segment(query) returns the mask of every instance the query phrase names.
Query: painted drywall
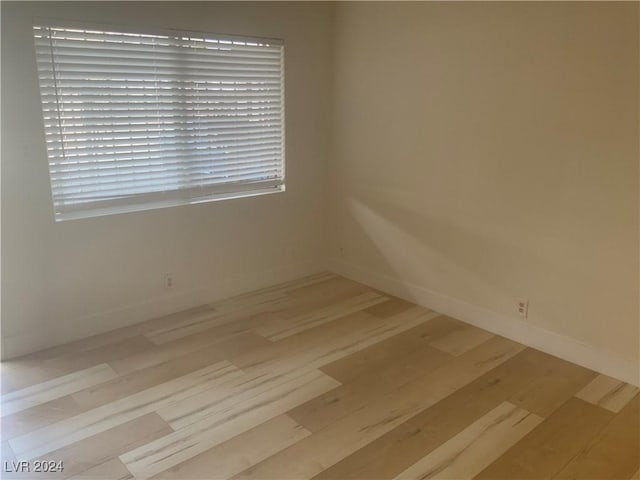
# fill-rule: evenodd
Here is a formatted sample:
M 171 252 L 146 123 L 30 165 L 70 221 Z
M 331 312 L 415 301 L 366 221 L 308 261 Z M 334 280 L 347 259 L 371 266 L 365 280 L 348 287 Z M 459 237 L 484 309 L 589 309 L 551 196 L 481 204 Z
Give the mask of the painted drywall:
M 2 324 L 3 358 L 12 357 L 230 295 L 311 273 L 320 269 L 323 250 L 324 188 L 329 141 L 330 48 L 332 7 L 324 4 L 277 3 L 101 2 L 2 2 L 2 286 Z M 55 223 L 51 203 L 32 31 L 33 17 L 53 18 L 133 26 L 166 28 L 283 38 L 286 51 L 286 149 L 287 189 L 285 193 L 174 208 Z M 173 290 L 164 289 L 164 275 L 171 271 L 176 282 Z
M 341 3 L 336 12 L 334 69 L 333 152 L 330 164 L 329 259 L 335 269 L 410 298 L 438 300 L 439 306 L 452 312 L 480 312 L 507 332 L 511 320 L 525 344 L 528 331 L 535 331 L 543 343 L 571 339 L 577 359 L 598 351 L 598 356 L 637 370 L 639 329 L 638 236 L 638 3 L 474 2 L 430 3 Z M 516 298 L 529 298 L 529 315 L 525 320 L 516 315 Z

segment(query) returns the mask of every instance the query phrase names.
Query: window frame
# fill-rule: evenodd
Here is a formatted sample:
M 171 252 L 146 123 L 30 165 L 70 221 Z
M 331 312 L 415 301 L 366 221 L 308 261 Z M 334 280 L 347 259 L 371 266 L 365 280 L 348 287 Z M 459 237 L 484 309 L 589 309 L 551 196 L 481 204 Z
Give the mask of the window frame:
M 255 182 L 248 188 L 239 188 L 243 183 L 222 183 L 213 190 L 201 195 L 196 194 L 203 188 L 196 186 L 165 191 L 157 191 L 126 196 L 121 198 L 80 203 L 65 207 L 63 213 L 57 210 L 52 181 L 51 166 L 48 149 L 46 155 L 51 192 L 51 199 L 56 222 L 77 219 L 119 214 L 218 201 L 231 199 L 244 198 L 276 193 L 286 192 L 286 84 L 285 51 L 283 39 L 265 36 L 250 36 L 168 28 L 144 27 L 129 25 L 119 25 L 38 17 L 33 17 L 33 26 L 80 30 L 140 35 L 154 35 L 172 37 L 189 37 L 230 41 L 263 43 L 281 46 L 280 69 L 280 144 L 280 183 L 274 187 L 273 181 Z M 36 68 L 39 85 L 42 80 L 40 70 Z M 46 132 L 45 124 L 45 113 L 42 109 L 43 121 L 43 132 Z M 32 33 L 35 51 L 36 46 L 35 37 Z M 45 107 L 41 98 L 41 107 Z

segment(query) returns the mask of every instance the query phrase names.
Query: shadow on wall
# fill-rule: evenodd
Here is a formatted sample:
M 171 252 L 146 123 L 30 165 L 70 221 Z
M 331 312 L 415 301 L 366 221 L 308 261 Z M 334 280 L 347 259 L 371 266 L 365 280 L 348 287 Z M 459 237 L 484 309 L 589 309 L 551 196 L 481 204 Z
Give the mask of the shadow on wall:
M 437 217 L 428 213 L 429 208 L 417 209 L 420 201 L 409 198 L 406 192 L 385 189 L 357 188 L 345 199 L 347 210 L 342 212 L 351 216 L 350 228 L 358 228 L 358 241 L 367 245 L 361 251 L 354 253 L 355 261 L 363 265 L 375 265 L 377 271 L 406 283 L 413 284 L 490 309 L 514 313 L 511 307 L 515 297 L 526 297 L 522 292 L 543 291 L 560 278 L 573 278 L 590 273 L 584 264 L 581 271 L 571 270 L 578 262 L 554 262 L 553 257 L 525 248 L 501 238 L 499 226 L 472 229 L 450 218 Z M 545 292 L 546 309 L 545 316 L 551 315 L 555 304 L 561 305 L 561 298 L 551 290 Z M 553 233 L 539 232 L 541 245 L 559 247 Z M 358 261 L 358 256 L 367 256 L 363 261 Z M 470 226 L 480 223 L 471 219 Z M 409 292 L 405 291 L 407 298 L 412 298 Z

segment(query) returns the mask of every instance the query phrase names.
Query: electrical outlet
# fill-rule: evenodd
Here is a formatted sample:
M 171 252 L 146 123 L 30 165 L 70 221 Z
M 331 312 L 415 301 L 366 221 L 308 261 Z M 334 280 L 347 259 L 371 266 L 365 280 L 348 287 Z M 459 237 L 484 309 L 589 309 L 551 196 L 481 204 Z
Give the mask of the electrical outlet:
M 524 299 L 521 298 L 517 299 L 517 311 L 519 315 L 526 318 L 528 315 L 528 311 L 529 303 L 528 299 Z
M 172 273 L 167 273 L 165 276 L 165 288 L 169 289 L 173 288 L 174 284 L 174 280 L 173 275 Z

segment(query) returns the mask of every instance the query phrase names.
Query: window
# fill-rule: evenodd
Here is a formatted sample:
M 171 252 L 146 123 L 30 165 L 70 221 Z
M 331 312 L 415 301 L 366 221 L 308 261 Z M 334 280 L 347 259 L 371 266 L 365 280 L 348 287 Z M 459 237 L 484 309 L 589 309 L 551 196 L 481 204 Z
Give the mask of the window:
M 284 48 L 281 41 L 178 32 L 162 34 L 132 33 L 116 28 L 59 27 L 41 21 L 34 30 L 51 186 L 56 220 L 84 217 L 284 191 Z

